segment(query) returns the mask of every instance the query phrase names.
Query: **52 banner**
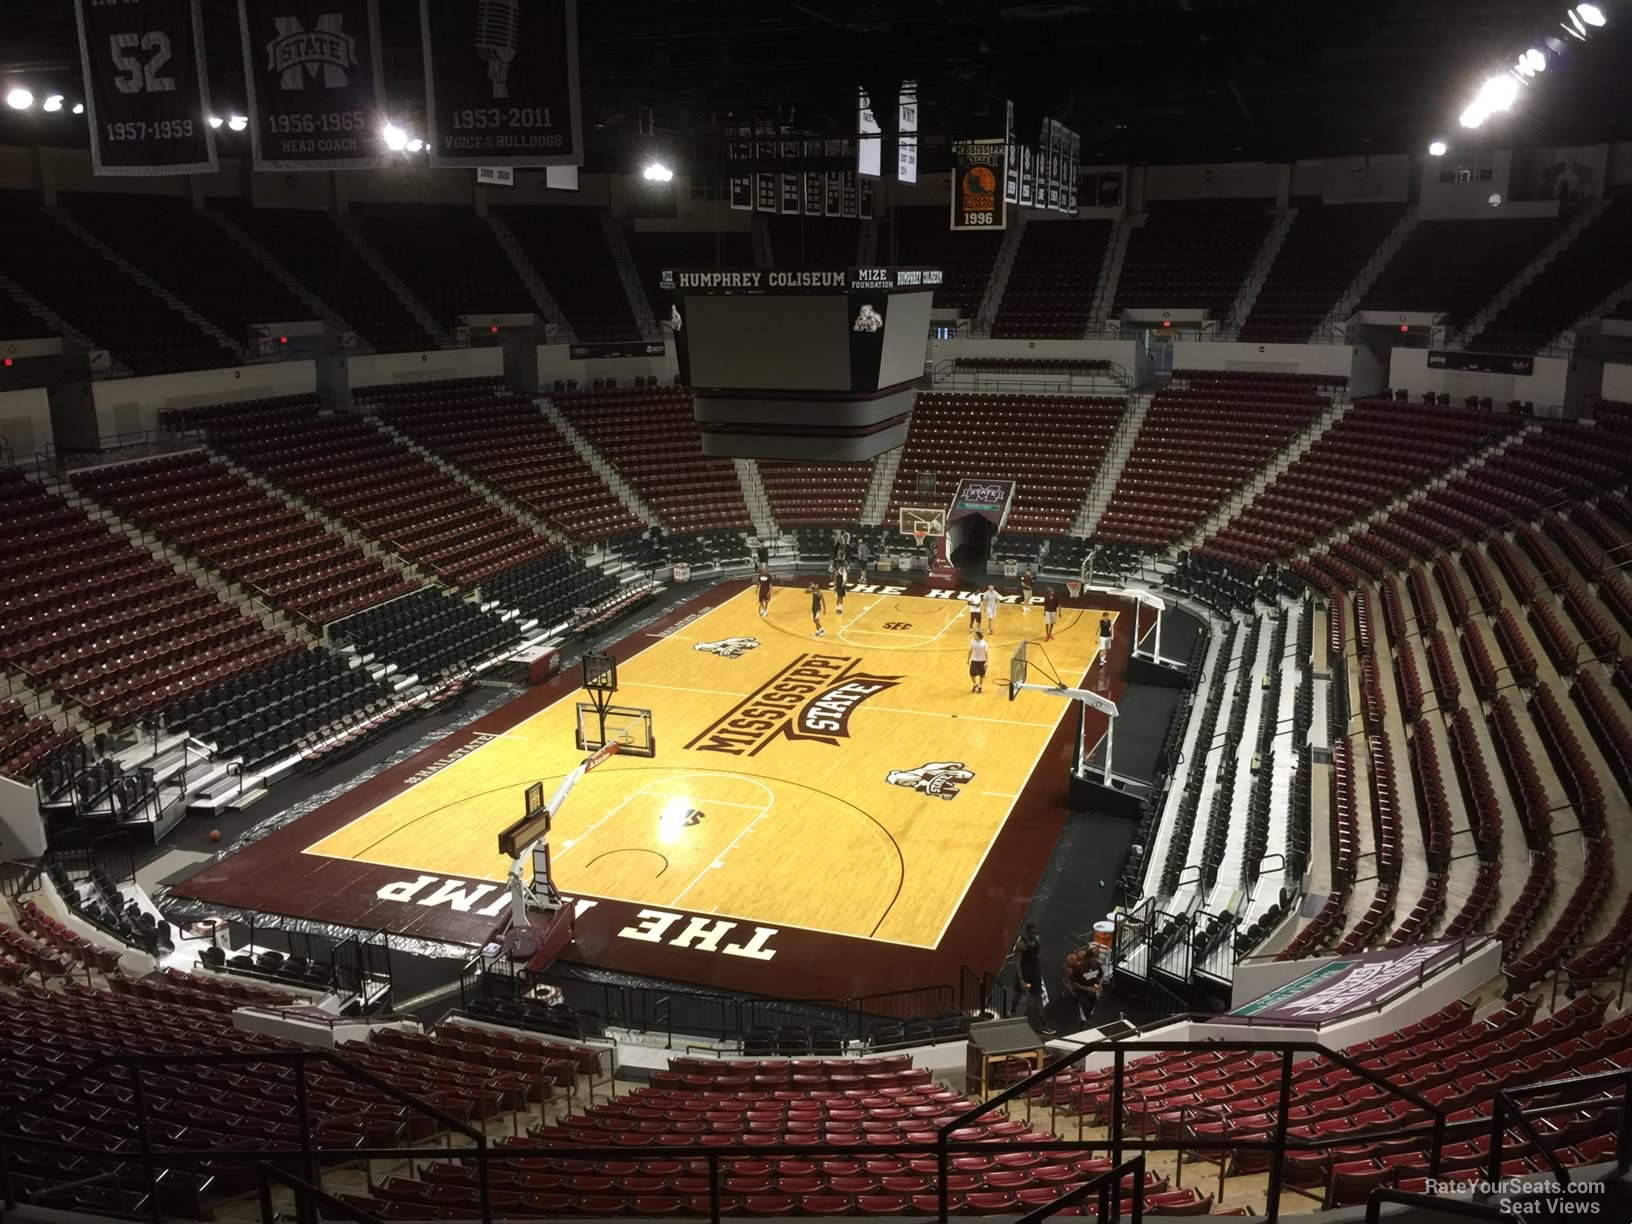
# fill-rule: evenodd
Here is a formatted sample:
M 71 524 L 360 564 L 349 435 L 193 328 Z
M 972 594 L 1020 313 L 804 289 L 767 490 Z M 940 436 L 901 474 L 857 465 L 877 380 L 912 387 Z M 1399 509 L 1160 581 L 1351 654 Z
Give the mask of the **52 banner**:
M 320 170 L 370 168 L 385 164 L 386 155 L 377 125 L 383 109 L 377 0 L 240 0 L 239 10 L 255 167 L 264 170 Z
M 207 122 L 209 103 L 204 61 L 200 0 L 75 0 L 94 173 L 98 175 L 153 175 L 210 172 L 218 168 L 213 134 Z
M 579 88 L 576 0 L 420 0 L 429 139 L 433 164 L 444 167 L 581 165 L 583 161 L 582 119 Z

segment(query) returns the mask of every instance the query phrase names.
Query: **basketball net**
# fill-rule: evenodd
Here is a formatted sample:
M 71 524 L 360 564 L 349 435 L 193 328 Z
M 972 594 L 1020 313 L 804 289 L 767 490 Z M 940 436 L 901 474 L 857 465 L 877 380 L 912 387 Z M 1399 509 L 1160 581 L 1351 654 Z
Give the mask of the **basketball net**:
M 1083 584 L 1080 580 L 1066 580 L 1066 585 L 1068 597 L 1075 599 L 1079 597 L 1081 593 Z
M 920 547 L 924 543 L 927 537 L 927 530 L 920 528 L 914 528 L 913 534 L 916 542 Z

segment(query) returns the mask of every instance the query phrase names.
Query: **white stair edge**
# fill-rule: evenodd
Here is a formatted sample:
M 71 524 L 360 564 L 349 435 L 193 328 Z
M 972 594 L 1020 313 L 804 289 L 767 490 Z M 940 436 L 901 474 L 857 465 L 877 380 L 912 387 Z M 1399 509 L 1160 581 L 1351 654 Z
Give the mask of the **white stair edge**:
M 447 346 L 452 343 L 449 333 L 418 299 L 402 279 L 365 237 L 349 215 L 342 213 L 331 214 L 332 220 L 345 238 L 419 324 L 423 330 L 441 346 Z
M 1462 348 L 1477 336 L 1555 260 L 1585 232 L 1610 207 L 1607 199 L 1599 198 L 1583 209 L 1505 285 L 1450 340 L 1451 347 Z
M 1279 257 L 1281 251 L 1297 219 L 1299 211 L 1295 206 L 1280 211 L 1265 237 L 1252 266 L 1226 316 L 1223 328 L 1224 335 L 1232 339 L 1236 338 L 1253 308 Z

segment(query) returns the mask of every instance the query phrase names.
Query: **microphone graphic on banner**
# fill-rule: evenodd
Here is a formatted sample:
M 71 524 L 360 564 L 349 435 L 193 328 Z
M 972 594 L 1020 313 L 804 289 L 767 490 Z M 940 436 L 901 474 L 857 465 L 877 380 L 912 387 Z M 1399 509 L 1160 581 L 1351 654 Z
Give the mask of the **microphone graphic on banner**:
M 476 35 L 475 46 L 478 56 L 487 63 L 488 76 L 492 84 L 494 98 L 508 98 L 507 75 L 518 46 L 520 14 L 520 0 L 478 0 L 476 19 Z

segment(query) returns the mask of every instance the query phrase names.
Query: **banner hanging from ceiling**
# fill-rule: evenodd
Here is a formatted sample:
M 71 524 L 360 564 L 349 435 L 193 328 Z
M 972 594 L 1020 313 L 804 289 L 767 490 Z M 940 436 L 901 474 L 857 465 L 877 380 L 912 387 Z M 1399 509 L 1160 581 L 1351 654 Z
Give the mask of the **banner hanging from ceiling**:
M 1035 190 L 1035 155 L 1030 146 L 1019 146 L 1017 151 L 1020 168 L 1018 190 L 1018 204 L 1023 207 L 1033 207 Z
M 857 174 L 876 177 L 882 174 L 882 150 L 883 142 L 881 128 L 865 87 L 858 87 L 857 133 Z
M 918 89 L 916 80 L 903 81 L 899 92 L 898 111 L 897 173 L 900 183 L 916 183 L 918 175 Z
M 1006 102 L 1005 143 L 1006 170 L 1004 192 L 1005 202 L 1012 204 L 1020 204 L 1021 157 L 1015 141 L 1013 101 Z
M 1002 195 L 1006 172 L 1006 142 L 1001 138 L 993 140 L 954 141 L 952 147 L 954 159 L 950 226 L 952 230 L 1002 229 L 1006 227 L 1006 209 Z
M 240 0 L 239 12 L 254 163 L 259 170 L 318 170 L 375 168 L 386 163 L 386 152 L 378 128 L 378 116 L 384 112 L 377 0 Z
M 75 0 L 94 174 L 126 176 L 213 172 L 218 166 L 213 134 L 207 122 L 209 103 L 199 0 L 127 0 L 115 5 L 95 0 Z
M 420 0 L 429 139 L 433 164 L 445 167 L 472 167 L 483 164 L 523 166 L 581 165 L 583 161 L 582 120 L 579 87 L 576 0 Z
M 754 203 L 753 176 L 745 167 L 752 155 L 752 128 L 747 125 L 735 125 L 730 130 L 732 139 L 729 145 L 729 161 L 743 164 L 732 171 L 729 177 L 729 207 L 739 210 L 752 210 Z
M 1080 170 L 1080 137 L 1078 133 L 1067 131 L 1067 145 L 1064 211 L 1075 215 L 1078 207 L 1078 198 Z

